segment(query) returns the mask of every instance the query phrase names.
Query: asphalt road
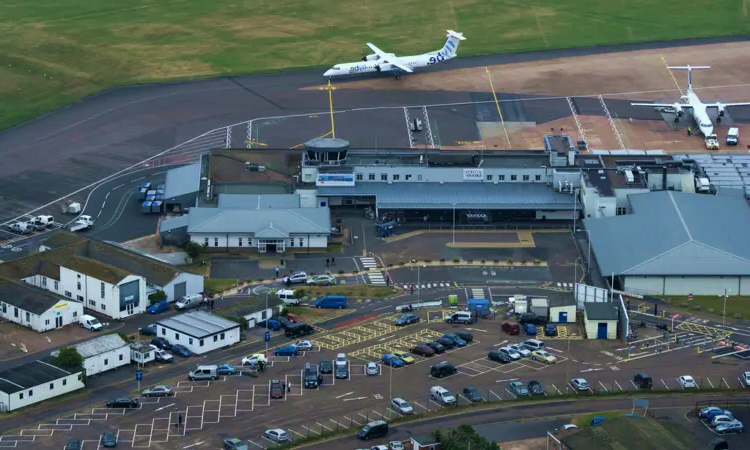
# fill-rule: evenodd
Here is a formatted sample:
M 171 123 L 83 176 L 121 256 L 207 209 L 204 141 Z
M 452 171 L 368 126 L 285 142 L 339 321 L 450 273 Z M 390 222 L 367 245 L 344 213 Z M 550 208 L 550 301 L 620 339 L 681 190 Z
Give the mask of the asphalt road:
M 110 90 L 6 131 L 0 134 L 0 207 L 6 220 L 55 200 L 113 173 L 212 129 L 257 118 L 301 114 L 306 120 L 257 123 L 260 140 L 277 140 L 281 144 L 295 145 L 315 136 L 319 130 L 328 131 L 325 120 L 308 118 L 309 113 L 328 111 L 327 97 L 317 90 L 298 90 L 303 87 L 322 85 L 324 80 L 320 71 L 301 72 L 227 78 L 181 83 L 125 87 Z M 662 43 L 641 44 L 462 58 L 426 70 L 443 70 L 631 50 L 727 42 L 746 41 L 747 36 Z M 359 108 L 465 102 L 473 101 L 470 93 L 422 92 L 366 92 L 352 91 L 336 97 L 336 110 Z M 403 111 L 355 113 L 343 120 L 347 122 L 347 137 L 354 147 L 407 147 L 406 131 L 386 137 L 372 126 L 373 120 L 386 126 L 403 120 Z M 470 107 L 465 111 L 454 108 L 444 113 L 451 117 L 468 116 L 470 120 L 444 120 L 441 130 L 448 140 L 468 139 L 477 133 L 473 120 L 475 112 Z M 238 127 L 233 136 L 232 144 L 243 142 L 244 129 Z M 562 106 L 556 114 L 565 114 Z

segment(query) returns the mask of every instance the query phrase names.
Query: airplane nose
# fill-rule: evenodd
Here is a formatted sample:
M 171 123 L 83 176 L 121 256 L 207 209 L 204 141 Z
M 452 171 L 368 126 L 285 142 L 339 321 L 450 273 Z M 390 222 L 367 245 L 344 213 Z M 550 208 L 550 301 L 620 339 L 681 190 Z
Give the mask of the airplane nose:
M 324 74 L 324 76 L 328 77 L 332 75 L 332 70 L 328 69 L 330 70 L 327 70 Z

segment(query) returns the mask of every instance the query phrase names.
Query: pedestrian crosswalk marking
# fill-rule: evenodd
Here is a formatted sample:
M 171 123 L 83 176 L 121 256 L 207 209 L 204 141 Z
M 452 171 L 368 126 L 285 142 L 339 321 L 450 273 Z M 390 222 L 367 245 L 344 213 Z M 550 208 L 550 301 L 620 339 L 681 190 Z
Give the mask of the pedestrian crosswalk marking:
M 367 275 L 371 284 L 378 285 L 386 285 L 386 282 L 381 272 L 371 272 L 373 273 L 368 273 Z
M 471 294 L 472 298 L 477 299 L 481 299 L 485 298 L 484 289 L 480 288 L 472 288 L 471 290 Z
M 360 260 L 364 268 L 368 269 L 377 267 L 377 263 L 374 257 L 361 257 Z

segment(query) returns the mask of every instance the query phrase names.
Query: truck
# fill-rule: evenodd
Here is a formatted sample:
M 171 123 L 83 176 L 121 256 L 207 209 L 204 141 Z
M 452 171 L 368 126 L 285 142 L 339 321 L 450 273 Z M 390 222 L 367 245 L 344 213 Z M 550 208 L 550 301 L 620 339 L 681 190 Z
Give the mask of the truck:
M 728 133 L 726 139 L 726 144 L 729 145 L 738 145 L 739 143 L 739 129 L 735 127 L 733 127 L 728 130 Z
M 535 313 L 538 317 L 548 318 L 549 312 L 549 304 L 548 299 L 544 298 L 532 298 L 530 302 L 530 312 Z
M 54 223 L 54 217 L 50 215 L 41 215 L 33 218 L 31 222 L 34 224 L 37 229 L 40 229 L 37 227 L 43 227 L 42 229 L 47 227 L 51 227 Z
M 81 231 L 93 227 L 94 221 L 92 217 L 87 215 L 82 215 L 73 223 L 69 227 L 69 231 L 74 232 Z
M 81 212 L 81 204 L 78 202 L 71 202 L 69 201 L 62 205 L 62 210 L 63 214 L 77 214 Z
M 702 177 L 698 177 L 700 178 L 696 178 L 696 191 L 699 192 L 704 192 L 702 193 L 710 192 L 710 182 L 708 178 Z
M 719 150 L 719 142 L 717 137 L 716 134 L 711 134 L 706 136 L 705 137 L 705 143 L 706 149 L 713 150 Z
M 23 234 L 29 233 L 33 231 L 33 227 L 29 227 L 28 223 L 24 222 L 15 222 L 9 226 L 10 230 L 16 233 Z
M 518 295 L 513 297 L 510 297 L 509 302 L 513 309 L 515 313 L 520 314 L 526 313 L 528 309 L 528 304 L 527 297 L 523 295 Z

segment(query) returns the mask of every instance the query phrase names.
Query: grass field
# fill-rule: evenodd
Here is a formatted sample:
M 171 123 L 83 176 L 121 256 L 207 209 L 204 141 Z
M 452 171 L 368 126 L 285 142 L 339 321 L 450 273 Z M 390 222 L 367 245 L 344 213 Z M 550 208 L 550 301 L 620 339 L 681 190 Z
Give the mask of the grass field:
M 468 37 L 459 50 L 460 56 L 505 52 L 749 33 L 748 14 L 743 0 L 714 0 L 707 15 L 704 0 L 630 0 L 626 2 L 578 0 L 356 0 L 120 0 L 113 2 L 98 0 L 3 0 L 0 9 L 0 130 L 107 88 L 118 85 L 330 66 L 338 62 L 358 59 L 362 55 L 365 42 L 372 41 L 385 50 L 406 54 L 440 49 L 446 28 L 463 32 Z
M 723 296 L 712 296 L 696 295 L 689 301 L 686 296 L 673 296 L 661 296 L 671 307 L 694 313 L 696 306 L 700 306 L 699 312 L 716 317 L 723 316 L 724 300 Z M 730 296 L 726 300 L 726 317 L 729 319 L 737 318 L 746 320 L 750 318 L 750 296 Z M 735 313 L 741 315 L 741 317 L 735 317 Z M 685 308 L 681 305 L 687 305 Z

